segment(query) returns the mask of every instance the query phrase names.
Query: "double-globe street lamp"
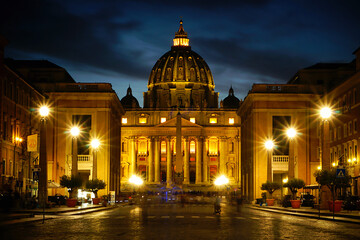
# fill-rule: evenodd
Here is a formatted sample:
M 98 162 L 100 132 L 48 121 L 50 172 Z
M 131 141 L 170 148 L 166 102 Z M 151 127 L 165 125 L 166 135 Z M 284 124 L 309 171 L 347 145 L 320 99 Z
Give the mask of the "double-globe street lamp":
M 321 162 L 321 169 L 326 170 L 330 170 L 330 144 L 329 137 L 330 139 L 329 130 L 329 121 L 327 121 L 331 118 L 332 114 L 332 109 L 328 107 L 323 107 L 320 111 L 320 115 L 322 119 L 321 144 L 321 148 L 322 152 L 321 157 L 322 155 Z
M 80 133 L 80 131 L 79 127 L 75 126 L 74 126 L 70 129 L 70 133 L 72 137 L 72 162 L 71 175 L 73 176 L 77 176 L 78 174 L 78 148 L 77 139 Z

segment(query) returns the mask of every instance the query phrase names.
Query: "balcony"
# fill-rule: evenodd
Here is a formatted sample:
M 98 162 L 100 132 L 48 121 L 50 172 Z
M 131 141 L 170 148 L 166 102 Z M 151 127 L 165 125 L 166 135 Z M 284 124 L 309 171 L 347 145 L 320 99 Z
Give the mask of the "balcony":
M 287 172 L 288 170 L 289 156 L 287 155 L 273 155 L 272 158 L 272 163 L 273 171 L 276 172 Z

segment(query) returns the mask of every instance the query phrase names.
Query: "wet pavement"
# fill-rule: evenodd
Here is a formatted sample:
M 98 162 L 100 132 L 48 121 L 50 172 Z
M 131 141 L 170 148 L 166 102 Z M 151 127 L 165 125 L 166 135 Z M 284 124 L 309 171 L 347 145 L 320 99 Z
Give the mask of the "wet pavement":
M 0 239 L 194 239 L 198 240 L 203 239 L 300 239 L 306 238 L 317 239 L 360 239 L 359 225 L 355 224 L 334 222 L 279 214 L 242 207 L 238 213 L 236 207 L 223 205 L 221 215 L 213 215 L 213 206 L 209 204 L 205 205 L 187 205 L 183 206 L 174 204 L 156 204 L 146 206 L 129 205 L 116 207 L 107 211 L 95 212 L 84 215 L 72 215 L 68 213 L 61 213 L 48 220 L 44 224 L 40 221 L 24 222 L 5 226 L 1 226 Z

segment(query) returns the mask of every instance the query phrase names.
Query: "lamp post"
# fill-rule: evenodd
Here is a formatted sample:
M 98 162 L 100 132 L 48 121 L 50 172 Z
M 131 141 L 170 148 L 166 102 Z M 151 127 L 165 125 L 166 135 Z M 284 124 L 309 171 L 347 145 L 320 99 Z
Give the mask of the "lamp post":
M 80 129 L 76 126 L 75 126 L 71 128 L 70 133 L 71 134 L 73 138 L 72 139 L 72 145 L 73 143 L 72 150 L 72 164 L 71 175 L 76 176 L 77 176 L 78 172 L 78 153 L 77 138 L 80 133 Z
M 295 136 L 297 135 L 297 133 L 296 129 L 292 128 L 288 128 L 286 131 L 286 134 L 289 139 L 289 155 L 288 172 L 288 178 L 291 179 L 295 177 L 294 164 L 294 144 L 293 144 Z
M 322 169 L 326 170 L 330 170 L 330 151 L 329 132 L 329 123 L 328 119 L 332 116 L 332 110 L 328 107 L 323 107 L 320 111 L 320 115 L 322 119 L 322 129 L 321 133 L 322 137 L 321 147 L 322 151 L 321 165 Z
M 38 187 L 39 191 L 39 203 L 42 204 L 43 210 L 43 222 L 44 224 L 45 212 L 45 207 L 47 200 L 47 165 L 46 144 L 47 143 L 46 136 L 46 121 L 50 111 L 48 107 L 44 105 L 39 108 L 39 113 L 41 117 L 40 126 L 40 146 L 39 165 L 40 169 L 39 176 L 39 183 Z
M 320 169 L 326 170 L 330 171 L 330 152 L 329 131 L 329 123 L 328 119 L 332 116 L 332 110 L 328 107 L 323 107 L 320 111 L 320 115 L 322 119 L 321 140 L 321 162 Z M 320 204 L 319 209 L 327 209 L 328 205 L 327 200 L 331 199 L 330 198 L 331 193 L 330 189 L 324 186 L 321 187 L 320 200 Z
M 91 141 L 91 146 L 93 150 L 93 175 L 92 179 L 97 179 L 97 152 L 100 145 L 100 141 L 96 138 Z
M 21 193 L 20 184 L 17 184 L 21 181 L 16 176 L 16 170 L 17 170 L 15 166 L 16 166 L 16 147 L 20 145 L 19 144 L 23 141 L 23 139 L 19 137 L 15 137 L 14 142 L 14 158 L 13 163 L 14 161 L 13 168 L 13 173 L 15 184 L 16 187 L 14 188 L 19 188 L 20 195 Z M 18 161 L 20 164 L 20 155 Z
M 265 143 L 265 147 L 267 150 L 267 180 L 271 182 L 272 182 L 273 178 L 272 167 L 272 151 L 274 147 L 274 143 L 273 140 L 267 140 Z

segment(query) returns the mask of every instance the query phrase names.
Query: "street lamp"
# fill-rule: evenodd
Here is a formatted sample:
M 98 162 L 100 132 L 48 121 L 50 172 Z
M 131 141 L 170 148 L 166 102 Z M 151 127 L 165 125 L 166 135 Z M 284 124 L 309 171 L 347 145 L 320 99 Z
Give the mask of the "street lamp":
M 40 144 L 39 165 L 40 170 L 39 175 L 39 181 L 38 185 L 39 193 L 39 203 L 43 205 L 43 222 L 44 224 L 45 211 L 45 207 L 47 200 L 47 181 L 48 183 L 47 176 L 47 162 L 46 145 L 47 141 L 46 136 L 46 128 L 45 124 L 50 111 L 48 107 L 49 106 L 44 105 L 39 108 L 39 114 L 41 118 L 40 125 Z
M 320 115 L 323 121 L 322 122 L 323 127 L 321 132 L 322 134 L 322 143 L 321 141 L 322 156 L 321 161 L 322 169 L 326 170 L 330 170 L 330 154 L 329 127 L 329 123 L 328 119 L 330 119 L 332 115 L 332 109 L 328 107 L 324 107 L 320 109 Z
M 295 176 L 294 171 L 294 146 L 293 141 L 297 133 L 296 129 L 295 129 L 291 127 L 286 130 L 286 134 L 289 139 L 289 156 L 288 173 L 288 178 L 292 179 Z
M 72 135 L 73 139 L 72 144 L 73 142 L 72 153 L 72 164 L 71 175 L 76 176 L 78 172 L 78 158 L 77 153 L 78 155 L 77 137 L 79 136 L 80 132 L 80 131 L 79 127 L 75 126 L 73 126 L 70 130 L 70 134 Z
M 272 140 L 267 140 L 265 143 L 265 148 L 266 148 L 268 153 L 267 160 L 268 161 L 267 164 L 268 168 L 267 169 L 267 180 L 271 182 L 272 182 L 273 178 L 272 169 L 272 151 L 274 147 L 274 141 Z
M 91 146 L 93 150 L 93 177 L 91 178 L 96 179 L 97 177 L 97 151 L 100 145 L 100 141 L 96 138 L 92 140 L 90 146 L 91 144 Z

